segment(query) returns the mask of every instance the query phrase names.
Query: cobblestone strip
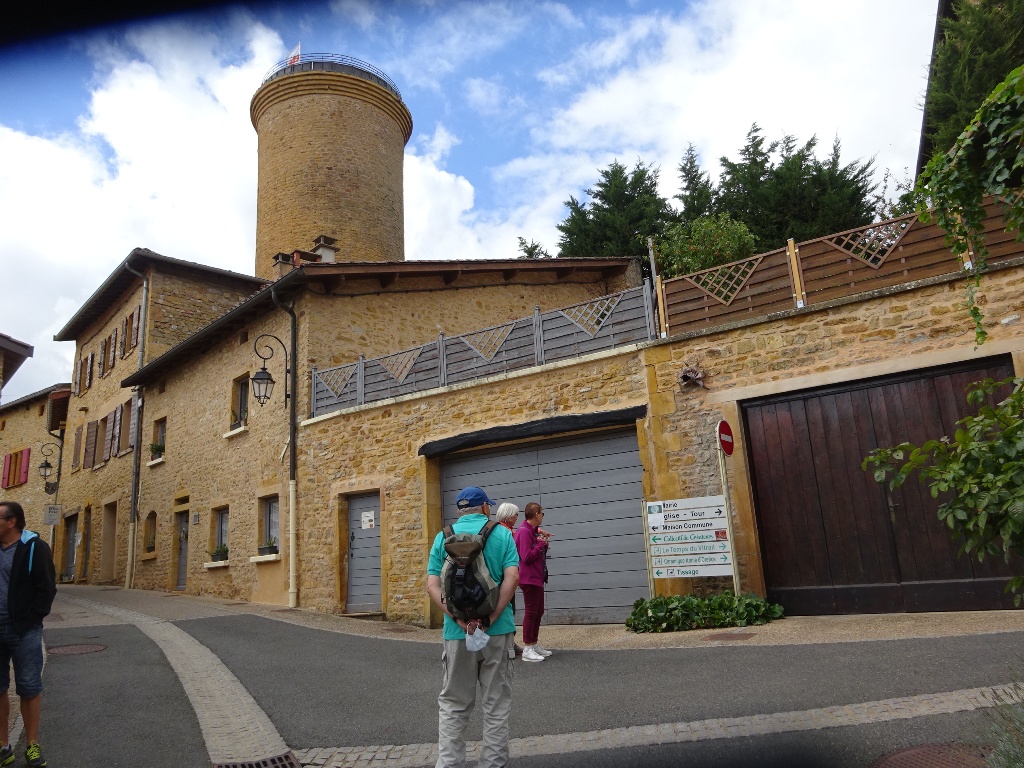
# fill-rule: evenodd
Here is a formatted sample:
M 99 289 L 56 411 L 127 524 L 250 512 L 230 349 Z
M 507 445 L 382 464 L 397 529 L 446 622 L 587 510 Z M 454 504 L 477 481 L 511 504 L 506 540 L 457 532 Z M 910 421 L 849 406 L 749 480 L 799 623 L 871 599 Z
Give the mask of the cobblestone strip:
M 868 724 L 982 709 L 1007 701 L 1017 701 L 1016 685 L 968 689 L 815 709 L 740 717 L 648 725 L 511 739 L 511 757 L 564 754 L 650 745 L 753 736 Z M 401 746 L 393 745 L 292 750 L 303 765 L 321 768 L 344 768 L 369 765 L 391 768 L 419 768 L 433 765 L 437 758 L 436 744 L 413 744 Z M 471 742 L 467 750 L 467 763 L 476 761 L 479 743 Z
M 65 596 L 64 599 L 94 611 L 101 612 L 136 626 L 160 647 L 177 675 L 197 716 L 212 763 L 253 762 L 287 753 L 288 748 L 271 721 L 244 687 L 216 655 L 186 632 L 167 621 L 131 611 L 76 597 Z

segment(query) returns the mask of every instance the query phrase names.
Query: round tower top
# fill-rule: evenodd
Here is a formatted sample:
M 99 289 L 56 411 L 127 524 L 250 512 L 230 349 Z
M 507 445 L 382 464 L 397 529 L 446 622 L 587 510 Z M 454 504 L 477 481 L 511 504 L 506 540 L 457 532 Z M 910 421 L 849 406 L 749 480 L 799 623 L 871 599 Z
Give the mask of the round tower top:
M 401 101 L 401 94 L 397 86 L 385 73 L 368 63 L 349 56 L 325 53 L 314 53 L 290 57 L 279 62 L 270 69 L 261 82 L 260 88 L 270 81 L 288 74 L 311 71 L 330 71 L 348 74 L 373 82 L 390 91 Z

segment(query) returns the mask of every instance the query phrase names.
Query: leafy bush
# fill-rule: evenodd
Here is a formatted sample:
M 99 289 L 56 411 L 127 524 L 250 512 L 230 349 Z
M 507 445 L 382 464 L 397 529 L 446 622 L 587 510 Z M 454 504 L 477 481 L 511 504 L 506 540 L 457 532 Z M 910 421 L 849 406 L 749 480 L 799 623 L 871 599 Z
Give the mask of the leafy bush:
M 745 224 L 731 218 L 726 212 L 715 216 L 704 216 L 690 222 L 670 225 L 659 240 L 659 268 L 663 276 L 668 278 L 691 273 L 750 257 L 755 252 L 755 239 Z
M 988 711 L 994 744 L 992 752 L 988 755 L 986 764 L 992 768 L 1018 768 L 1024 764 L 1024 703 L 1024 687 L 1019 680 L 1015 680 L 1007 694 L 995 694 L 994 699 L 996 707 Z
M 783 609 L 781 605 L 768 602 L 753 593 L 736 597 L 730 590 L 705 598 L 689 595 L 678 595 L 636 600 L 632 612 L 625 622 L 626 628 L 636 633 L 678 631 L 724 627 L 738 627 L 762 625 L 774 619 L 783 619 Z

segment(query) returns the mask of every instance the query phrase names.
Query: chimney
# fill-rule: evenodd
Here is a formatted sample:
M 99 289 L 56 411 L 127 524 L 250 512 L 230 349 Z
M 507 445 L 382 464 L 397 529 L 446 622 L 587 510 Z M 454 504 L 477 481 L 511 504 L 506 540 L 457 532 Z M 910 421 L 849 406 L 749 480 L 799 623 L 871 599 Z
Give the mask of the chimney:
M 334 263 L 336 260 L 335 256 L 340 249 L 335 246 L 336 239 L 327 235 L 323 234 L 315 238 L 312 251 L 319 256 L 321 263 Z

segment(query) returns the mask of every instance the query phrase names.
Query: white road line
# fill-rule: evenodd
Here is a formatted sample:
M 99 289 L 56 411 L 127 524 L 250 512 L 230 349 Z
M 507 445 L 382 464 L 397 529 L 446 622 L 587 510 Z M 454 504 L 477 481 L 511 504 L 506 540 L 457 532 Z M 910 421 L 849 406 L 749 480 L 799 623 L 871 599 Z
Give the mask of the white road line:
M 288 748 L 273 724 L 246 689 L 215 654 L 189 634 L 168 621 L 82 598 L 64 595 L 63 599 L 133 624 L 153 640 L 163 652 L 177 675 L 197 716 L 212 763 L 253 762 L 286 754 Z
M 1000 686 L 976 688 L 814 709 L 730 718 L 636 726 L 511 739 L 511 757 L 568 754 L 622 748 L 764 735 L 861 725 L 983 709 L 1008 701 L 1020 701 L 1020 689 L 1014 683 Z M 436 744 L 411 744 L 399 746 L 390 745 L 292 750 L 303 765 L 321 768 L 343 768 L 366 765 L 368 760 L 383 768 L 419 768 L 433 765 L 437 758 Z M 477 760 L 479 742 L 467 744 L 467 765 Z

